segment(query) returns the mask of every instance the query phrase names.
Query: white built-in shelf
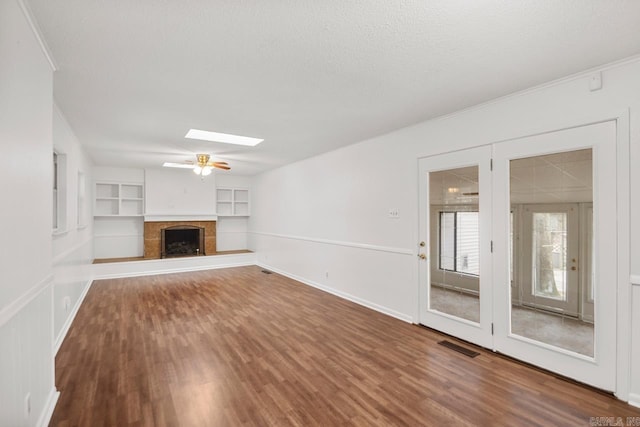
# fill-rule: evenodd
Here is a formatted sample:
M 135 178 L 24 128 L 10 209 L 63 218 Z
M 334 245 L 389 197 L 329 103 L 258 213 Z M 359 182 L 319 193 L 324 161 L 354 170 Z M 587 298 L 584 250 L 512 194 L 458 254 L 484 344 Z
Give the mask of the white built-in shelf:
M 250 216 L 249 201 L 249 190 L 241 188 L 217 188 L 217 216 Z
M 111 216 L 142 216 L 144 212 L 144 189 L 143 184 L 131 184 L 100 182 L 95 182 L 95 194 L 94 217 Z

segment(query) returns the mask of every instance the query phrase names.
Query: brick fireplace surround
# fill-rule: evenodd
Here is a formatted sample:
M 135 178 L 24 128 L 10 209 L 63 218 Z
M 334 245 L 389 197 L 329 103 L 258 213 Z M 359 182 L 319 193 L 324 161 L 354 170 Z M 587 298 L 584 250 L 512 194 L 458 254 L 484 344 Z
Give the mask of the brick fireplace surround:
M 205 255 L 214 255 L 216 252 L 216 221 L 144 221 L 144 259 L 161 259 L 161 230 L 169 227 L 185 225 L 200 227 L 204 228 L 205 232 Z

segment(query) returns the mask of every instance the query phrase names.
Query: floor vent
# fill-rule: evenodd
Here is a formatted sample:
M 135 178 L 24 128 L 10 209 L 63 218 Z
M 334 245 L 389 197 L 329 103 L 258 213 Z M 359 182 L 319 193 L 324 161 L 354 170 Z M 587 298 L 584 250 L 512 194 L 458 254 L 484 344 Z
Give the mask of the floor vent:
M 272 272 L 267 270 L 264 270 L 264 269 L 260 272 L 267 274 L 272 274 Z
M 466 348 L 446 340 L 444 340 L 437 343 L 439 344 L 446 347 L 463 354 L 469 357 L 473 358 L 481 354 L 477 352 Z

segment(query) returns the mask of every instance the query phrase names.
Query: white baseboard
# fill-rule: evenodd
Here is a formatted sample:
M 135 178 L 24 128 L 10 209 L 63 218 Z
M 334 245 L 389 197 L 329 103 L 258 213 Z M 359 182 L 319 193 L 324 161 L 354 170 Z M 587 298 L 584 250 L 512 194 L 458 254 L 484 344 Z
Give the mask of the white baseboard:
M 76 302 L 70 314 L 67 318 L 58 335 L 55 340 L 54 345 L 53 353 L 55 357 L 61 345 L 64 340 L 73 321 L 78 312 L 80 307 L 86 296 L 94 280 L 90 279 L 86 283 L 80 296 Z
M 628 404 L 636 407 L 640 408 L 640 394 L 633 393 L 629 393 L 629 397 Z
M 50 392 L 46 403 L 36 424 L 36 426 L 40 427 L 44 427 L 48 426 L 54 411 L 57 402 L 60 394 L 54 387 Z
M 195 257 L 173 258 L 158 259 L 134 261 L 99 264 L 93 264 L 93 279 L 112 279 L 126 277 L 150 276 L 158 274 L 163 274 L 180 273 L 192 271 L 211 270 L 218 268 L 241 267 L 249 265 L 255 265 L 255 253 L 250 252 L 246 253 Z
M 412 317 L 388 308 L 360 298 L 324 285 L 311 281 L 307 279 L 278 269 L 268 265 L 256 262 L 255 264 L 263 268 L 277 273 L 289 278 L 331 294 L 371 309 L 386 315 L 390 316 L 408 323 L 415 323 Z

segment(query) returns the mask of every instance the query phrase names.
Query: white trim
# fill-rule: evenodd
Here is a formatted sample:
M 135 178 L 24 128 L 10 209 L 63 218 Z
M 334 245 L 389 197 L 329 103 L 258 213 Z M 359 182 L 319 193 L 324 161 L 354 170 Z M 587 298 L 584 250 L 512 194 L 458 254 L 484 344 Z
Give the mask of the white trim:
M 48 426 L 52 416 L 60 394 L 54 386 L 51 390 L 47 398 L 46 404 L 37 421 L 36 426 L 40 427 L 44 427 Z
M 65 228 L 66 229 L 56 229 L 52 230 L 52 237 L 55 238 L 68 234 L 70 230 Z
M 255 253 L 247 253 L 245 254 L 234 254 L 220 255 L 205 257 L 179 258 L 152 260 L 147 260 L 113 263 L 93 264 L 94 280 L 103 279 L 133 277 L 207 270 L 214 269 L 255 265 Z M 210 263 L 202 265 L 197 265 L 206 258 Z M 131 271 L 118 271 L 121 268 L 128 269 L 125 267 L 131 267 Z M 188 264 L 178 267 L 170 267 L 172 264 Z M 110 271 L 114 269 L 117 271 Z
M 77 300 L 70 314 L 68 315 L 66 320 L 54 342 L 53 352 L 54 358 L 57 353 L 69 330 L 71 325 L 77 314 L 81 305 L 85 298 L 94 280 L 90 279 L 86 283 L 80 296 Z
M 43 53 L 53 72 L 57 71 L 58 69 L 53 56 L 43 36 L 39 26 L 31 11 L 31 10 L 27 3 L 23 0 L 17 0 L 18 3 L 39 45 Z
M 69 255 L 92 241 L 92 237 L 91 237 L 87 239 L 86 239 L 82 242 L 73 246 L 70 248 L 58 254 L 53 257 L 52 263 L 54 266 L 65 258 Z
M 627 279 L 630 275 L 630 201 L 631 197 L 630 186 L 630 112 L 628 108 L 618 113 L 616 119 L 616 172 L 617 222 L 616 226 L 617 242 L 616 253 L 617 265 L 617 304 L 616 375 L 616 383 L 615 396 L 624 401 L 629 401 L 631 376 L 632 308 L 632 291 Z
M 279 274 L 304 284 L 331 294 L 381 313 L 395 318 L 408 323 L 415 323 L 412 317 L 380 305 L 371 302 L 354 296 L 350 294 L 323 285 L 272 267 L 266 264 L 257 262 L 256 264 L 260 267 Z
M 97 238 L 112 238 L 131 237 L 139 237 L 141 238 L 145 235 L 141 234 L 96 234 L 92 237 Z
M 640 275 L 631 275 L 630 277 L 630 281 L 632 285 L 639 286 L 640 286 Z
M 149 215 L 145 213 L 144 218 L 144 222 L 157 222 L 180 221 L 216 221 L 218 217 L 217 215 L 201 214 L 203 215 L 176 215 L 154 214 Z
M 334 245 L 369 250 L 400 254 L 405 255 L 414 255 L 414 251 L 410 249 L 383 246 L 359 243 L 316 238 L 301 236 L 296 236 L 254 231 L 248 231 L 247 233 L 267 236 L 281 238 L 306 241 L 323 244 Z
M 254 262 L 251 261 L 247 262 L 239 262 L 215 265 L 192 267 L 186 267 L 162 270 L 154 270 L 119 273 L 114 273 L 98 275 L 94 276 L 96 280 L 117 278 L 140 277 L 143 276 L 168 274 L 177 273 L 199 271 L 226 268 L 249 266 L 254 265 Z
M 51 285 L 53 281 L 53 275 L 49 274 L 41 281 L 32 287 L 11 303 L 0 310 L 0 327 L 1 327 L 10 320 L 32 301 L 45 289 Z
M 629 397 L 628 402 L 629 405 L 634 406 L 640 408 L 640 394 L 634 393 L 629 393 Z

